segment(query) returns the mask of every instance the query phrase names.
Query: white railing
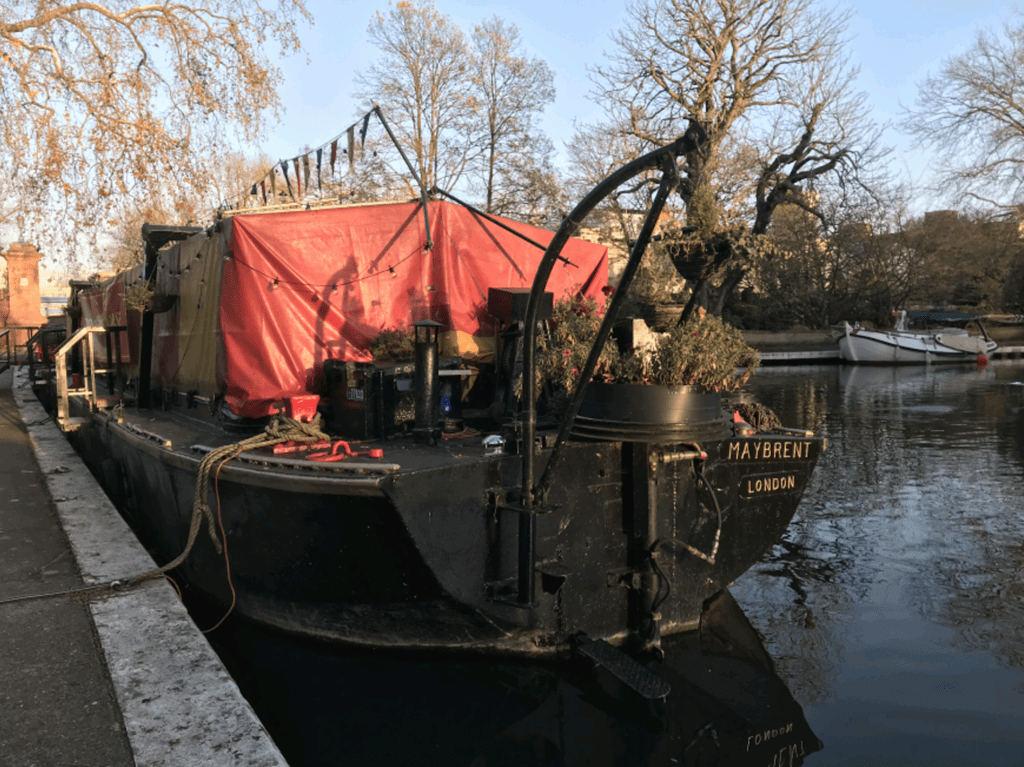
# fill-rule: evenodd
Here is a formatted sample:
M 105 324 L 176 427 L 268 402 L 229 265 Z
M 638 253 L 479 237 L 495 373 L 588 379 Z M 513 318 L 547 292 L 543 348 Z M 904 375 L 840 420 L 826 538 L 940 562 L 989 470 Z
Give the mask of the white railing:
M 75 419 L 70 416 L 69 395 L 76 394 L 84 396 L 88 405 L 89 412 L 94 411 L 96 404 L 96 376 L 97 372 L 94 351 L 94 337 L 99 334 L 104 334 L 107 330 L 102 327 L 82 327 L 63 343 L 55 354 L 57 401 L 57 423 L 64 432 L 78 428 L 86 419 Z M 85 342 L 82 356 L 83 370 L 81 385 L 70 389 L 67 365 L 67 355 L 79 344 Z

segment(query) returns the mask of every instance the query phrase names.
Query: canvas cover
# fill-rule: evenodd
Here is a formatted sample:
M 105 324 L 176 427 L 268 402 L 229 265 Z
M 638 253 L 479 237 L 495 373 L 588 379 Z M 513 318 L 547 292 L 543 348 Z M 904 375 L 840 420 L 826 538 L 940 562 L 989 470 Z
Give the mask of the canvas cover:
M 127 294 L 142 282 L 142 266 L 138 265 L 77 294 L 82 313 L 82 326 L 110 328 L 120 326 L 128 329 L 115 334 L 110 334 L 111 350 L 111 362 L 117 362 L 117 349 L 120 348 L 120 362 L 126 366 L 126 375 L 132 377 L 138 374 L 139 355 L 138 312 L 133 312 L 129 316 Z M 107 357 L 106 338 L 101 336 L 94 339 L 94 354 L 96 366 L 102 368 L 106 367 Z
M 224 256 L 228 253 L 229 233 L 225 226 L 195 236 L 159 253 L 153 288 L 158 295 L 176 297 L 169 310 L 154 315 L 152 379 L 159 386 L 187 392 L 197 391 L 205 395 L 223 394 L 216 375 L 221 353 L 219 327 L 221 274 Z
M 238 215 L 159 253 L 153 287 L 156 295 L 174 297 L 168 308 L 154 315 L 152 381 L 161 388 L 223 395 L 236 416 L 263 417 L 283 398 L 322 391 L 325 360 L 370 362 L 369 344 L 382 329 L 409 328 L 415 320 L 430 319 L 440 322 L 441 353 L 483 363 L 493 362 L 498 327 L 486 308 L 489 287 L 529 288 L 543 251 L 461 206 L 438 201 L 427 203 L 433 247 L 428 249 L 422 205 L 415 202 Z M 600 299 L 608 277 L 607 247 L 571 238 L 561 252 L 572 264 L 556 263 L 547 287 L 557 300 L 568 292 L 580 292 Z M 86 322 L 104 326 L 129 324 L 124 289 L 141 281 L 141 266 L 81 295 Z M 546 247 L 554 234 L 549 231 L 502 219 L 504 224 Z M 138 312 L 131 320 L 137 337 Z M 131 344 L 137 364 L 137 344 Z
M 233 412 L 248 417 L 267 415 L 273 403 L 284 397 L 319 391 L 324 360 L 371 361 L 368 345 L 382 329 L 409 328 L 413 322 L 429 318 L 441 323 L 442 353 L 488 363 L 493 360 L 498 322 L 485 310 L 489 287 L 530 287 L 543 251 L 461 206 L 439 201 L 427 203 L 433 247 L 428 249 L 422 205 L 414 203 L 355 206 L 323 210 L 235 216 L 230 220 L 230 258 L 221 261 L 223 270 L 220 289 L 221 367 L 218 381 Z M 573 239 L 562 250 L 573 266 L 558 262 L 547 287 L 557 298 L 569 291 L 600 297 L 608 278 L 606 246 Z M 506 225 L 545 246 L 552 237 L 552 232 L 505 220 Z

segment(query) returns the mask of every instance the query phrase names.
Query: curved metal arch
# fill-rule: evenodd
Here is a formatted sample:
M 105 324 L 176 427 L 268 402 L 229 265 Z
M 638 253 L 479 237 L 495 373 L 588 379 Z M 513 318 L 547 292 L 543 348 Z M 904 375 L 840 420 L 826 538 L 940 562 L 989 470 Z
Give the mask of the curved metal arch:
M 645 252 L 655 226 L 670 193 L 678 182 L 677 158 L 699 148 L 697 139 L 689 131 L 672 143 L 651 152 L 623 166 L 594 187 L 563 221 L 545 252 L 535 276 L 526 311 L 523 357 L 523 390 L 526 406 L 523 425 L 522 504 L 525 509 L 532 509 L 536 500 L 541 502 L 550 485 L 552 476 L 594 370 L 601 351 L 610 333 L 619 309 Z M 619 187 L 642 173 L 660 167 L 663 173 L 655 199 L 646 217 L 640 233 L 632 249 L 617 290 L 613 296 L 575 390 L 571 398 L 555 444 L 541 480 L 534 486 L 536 415 L 535 381 L 536 375 L 536 329 L 541 300 L 555 262 L 560 256 L 561 249 L 591 211 Z

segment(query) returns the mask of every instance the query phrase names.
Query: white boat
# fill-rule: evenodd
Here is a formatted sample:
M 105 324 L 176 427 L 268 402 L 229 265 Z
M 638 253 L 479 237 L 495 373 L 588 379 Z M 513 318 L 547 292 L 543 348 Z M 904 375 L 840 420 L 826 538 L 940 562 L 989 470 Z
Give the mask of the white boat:
M 840 355 L 844 361 L 859 364 L 923 364 L 953 362 L 972 362 L 983 356 L 989 355 L 997 348 L 997 344 L 985 335 L 975 337 L 962 328 L 946 328 L 924 331 L 912 331 L 908 329 L 906 311 L 900 311 L 894 329 L 872 330 L 844 322 L 844 331 L 839 340 Z

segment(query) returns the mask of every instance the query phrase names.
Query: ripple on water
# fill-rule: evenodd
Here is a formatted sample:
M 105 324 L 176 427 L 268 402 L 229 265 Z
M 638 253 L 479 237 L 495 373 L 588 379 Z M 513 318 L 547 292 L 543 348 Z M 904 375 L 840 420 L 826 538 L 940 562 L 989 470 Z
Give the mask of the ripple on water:
M 751 381 L 754 396 L 776 411 L 787 425 L 827 428 L 830 446 L 782 543 L 735 585 L 734 594 L 766 638 L 781 671 L 801 701 L 809 704 L 827 749 L 838 761 L 870 749 L 865 733 L 876 730 L 908 745 L 906 764 L 928 764 L 937 747 L 935 733 L 952 732 L 952 720 L 992 724 L 964 729 L 969 756 L 984 764 L 1016 764 L 1024 731 L 1024 457 L 1024 364 L 990 365 L 987 370 L 836 370 L 807 373 L 808 381 L 774 386 L 770 372 Z M 914 722 L 896 717 L 898 711 L 914 711 Z M 991 711 L 1013 716 L 996 722 Z

